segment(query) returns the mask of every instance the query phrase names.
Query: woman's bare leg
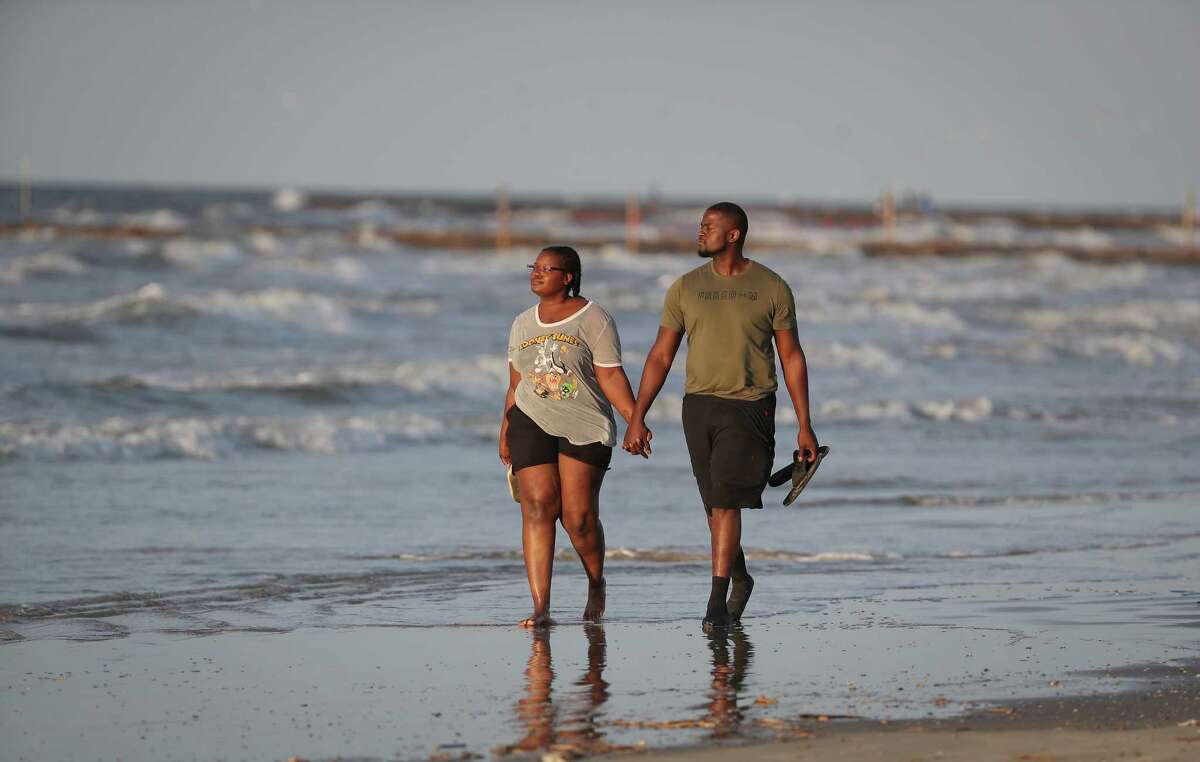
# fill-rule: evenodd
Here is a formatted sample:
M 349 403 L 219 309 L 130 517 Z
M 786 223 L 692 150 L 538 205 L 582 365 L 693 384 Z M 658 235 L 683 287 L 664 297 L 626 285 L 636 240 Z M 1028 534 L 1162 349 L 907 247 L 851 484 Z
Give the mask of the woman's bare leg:
M 606 603 L 605 581 L 603 572 L 605 553 L 604 531 L 599 516 L 599 493 L 606 469 L 587 464 L 570 457 L 560 454 L 558 468 L 561 481 L 561 520 L 582 563 L 589 582 L 588 598 L 583 617 L 588 621 L 599 621 L 603 615 Z
M 521 468 L 517 473 L 521 497 L 523 553 L 533 605 L 533 613 L 519 623 L 523 627 L 544 627 L 554 623 L 550 616 L 551 587 L 557 522 L 561 515 L 559 472 L 557 464 L 543 464 Z

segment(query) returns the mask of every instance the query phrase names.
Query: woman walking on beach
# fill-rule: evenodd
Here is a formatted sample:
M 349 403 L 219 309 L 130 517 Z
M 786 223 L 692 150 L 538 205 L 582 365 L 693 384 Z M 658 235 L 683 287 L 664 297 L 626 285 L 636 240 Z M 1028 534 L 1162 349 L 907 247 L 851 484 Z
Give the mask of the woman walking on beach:
M 577 251 L 564 245 L 544 248 L 530 267 L 530 288 L 540 301 L 514 319 L 508 345 L 510 380 L 500 432 L 499 457 L 516 475 L 520 494 L 523 552 L 534 612 L 520 623 L 524 628 L 553 625 L 549 612 L 557 521 L 561 522 L 581 560 L 590 585 L 583 619 L 598 622 L 605 609 L 604 535 L 599 516 L 599 493 L 615 442 L 614 405 L 627 422 L 634 409 L 633 391 L 621 365 L 620 343 L 614 319 L 597 304 L 580 296 L 581 264 Z

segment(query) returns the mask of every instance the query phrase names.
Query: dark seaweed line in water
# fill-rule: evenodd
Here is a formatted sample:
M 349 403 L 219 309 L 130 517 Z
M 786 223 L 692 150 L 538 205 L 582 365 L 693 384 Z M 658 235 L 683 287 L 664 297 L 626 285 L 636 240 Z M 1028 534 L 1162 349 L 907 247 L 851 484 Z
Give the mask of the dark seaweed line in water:
M 803 563 L 851 563 L 858 562 L 881 563 L 902 561 L 983 559 L 1030 555 L 1098 551 L 1116 551 L 1163 547 L 1182 541 L 1200 537 L 1200 531 L 1122 543 L 1098 543 L 1074 546 L 1055 546 L 1039 548 L 1009 548 L 992 551 L 950 551 L 925 555 L 908 555 L 854 551 L 809 552 L 747 547 L 745 551 L 748 560 Z M 707 563 L 712 559 L 709 551 L 702 549 L 664 548 L 619 548 L 608 548 L 605 555 L 608 561 L 644 562 L 651 564 L 686 564 Z M 497 560 L 518 561 L 522 558 L 520 549 L 498 551 L 473 551 L 420 554 L 407 553 L 354 555 L 346 556 L 348 560 L 421 562 L 483 561 Z M 570 560 L 576 556 L 571 548 L 559 548 L 555 554 L 556 560 Z
M 19 604 L 0 604 L 0 623 L 27 620 L 78 618 L 100 618 L 125 615 L 137 611 L 192 613 L 223 606 L 234 606 L 261 601 L 308 600 L 338 597 L 349 603 L 363 603 L 371 594 L 388 598 L 405 597 L 417 594 L 428 595 L 488 581 L 486 574 L 495 569 L 455 568 L 449 577 L 446 570 L 380 570 L 359 574 L 325 575 L 302 574 L 276 578 L 253 584 L 200 588 L 167 592 L 118 592 L 93 597 Z

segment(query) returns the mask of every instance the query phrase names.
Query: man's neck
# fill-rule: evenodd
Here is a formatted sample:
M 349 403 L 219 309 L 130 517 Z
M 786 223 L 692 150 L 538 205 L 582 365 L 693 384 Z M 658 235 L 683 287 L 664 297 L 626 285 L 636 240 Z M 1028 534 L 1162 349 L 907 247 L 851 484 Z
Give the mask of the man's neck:
M 731 249 L 722 252 L 712 258 L 713 267 L 718 274 L 726 277 L 740 274 L 748 268 L 750 262 L 743 255 L 741 251 L 736 249 Z

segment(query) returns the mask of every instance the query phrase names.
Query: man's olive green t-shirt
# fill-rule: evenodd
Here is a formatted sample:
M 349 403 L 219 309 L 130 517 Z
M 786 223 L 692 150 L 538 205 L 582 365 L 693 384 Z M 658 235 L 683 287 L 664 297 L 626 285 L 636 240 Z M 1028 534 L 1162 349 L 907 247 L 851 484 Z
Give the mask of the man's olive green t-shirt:
M 795 329 L 795 305 L 791 289 L 777 273 L 752 260 L 740 275 L 720 276 L 710 261 L 678 278 L 669 288 L 665 299 L 661 326 L 686 334 L 688 350 L 685 393 L 710 395 L 733 399 L 758 399 L 773 393 L 777 388 L 773 331 Z

